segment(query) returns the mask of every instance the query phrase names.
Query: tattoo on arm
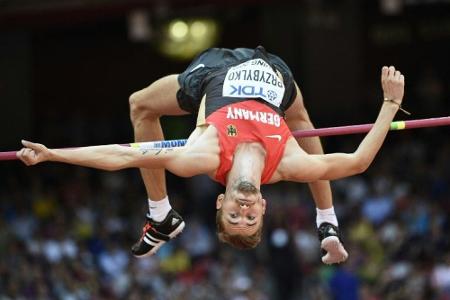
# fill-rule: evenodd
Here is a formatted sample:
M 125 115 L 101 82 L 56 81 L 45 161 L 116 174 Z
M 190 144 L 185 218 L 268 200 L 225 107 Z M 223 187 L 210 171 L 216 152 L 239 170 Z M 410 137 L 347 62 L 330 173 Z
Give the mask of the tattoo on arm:
M 160 154 L 162 153 L 164 154 L 170 152 L 174 150 L 173 148 L 164 148 L 166 149 L 160 148 L 162 149 L 141 149 L 141 154 L 144 155 L 146 154 L 151 150 L 157 151 L 154 154 L 155 156 Z

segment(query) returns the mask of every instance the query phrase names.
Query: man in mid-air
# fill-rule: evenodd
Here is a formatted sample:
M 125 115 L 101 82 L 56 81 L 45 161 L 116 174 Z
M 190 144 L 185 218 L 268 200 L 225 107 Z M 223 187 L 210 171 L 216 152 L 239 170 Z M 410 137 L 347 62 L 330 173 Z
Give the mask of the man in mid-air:
M 261 184 L 268 184 L 280 181 L 312 182 L 342 178 L 363 172 L 370 164 L 380 148 L 389 129 L 390 124 L 401 104 L 403 98 L 404 78 L 394 67 L 382 67 L 382 85 L 385 98 L 376 122 L 354 153 L 314 154 L 307 154 L 297 143 L 283 117 L 284 86 L 281 82 L 282 75 L 278 74 L 263 51 L 255 51 L 255 55 L 251 59 L 222 70 L 205 79 L 205 97 L 203 111 L 200 115 L 205 116 L 191 135 L 186 146 L 178 149 L 165 149 L 153 150 L 123 147 L 118 145 L 97 146 L 74 149 L 48 149 L 43 145 L 23 141 L 25 148 L 18 152 L 18 157 L 28 165 L 50 160 L 107 170 L 115 170 L 133 167 L 156 170 L 165 169 L 179 176 L 188 177 L 200 174 L 206 174 L 225 185 L 225 193 L 218 196 L 216 203 L 219 238 L 239 248 L 253 248 L 259 243 L 261 236 L 262 220 L 266 203 L 259 190 Z M 141 240 L 137 244 L 134 255 L 138 255 L 139 247 L 143 249 L 142 255 L 152 254 L 166 241 L 177 235 L 185 224 L 179 219 L 174 231 L 168 234 L 155 230 L 150 222 Z M 326 264 L 345 260 L 347 255 L 332 224 L 324 223 L 331 229 L 321 233 L 322 247 L 329 253 L 322 259 Z M 233 95 L 240 80 L 254 80 L 254 89 L 259 93 L 258 98 L 243 94 L 241 98 Z M 258 81 L 260 76 L 274 77 L 273 81 Z M 243 73 L 254 75 L 249 79 L 242 79 Z M 276 85 L 281 89 L 273 89 Z
M 230 74 L 227 94 L 222 100 L 249 98 L 268 99 L 276 94 L 278 98 L 282 98 L 280 105 L 277 109 L 285 119 L 287 124 L 291 131 L 308 129 L 314 129 L 303 102 L 302 95 L 287 64 L 280 57 L 267 52 L 260 46 L 255 49 L 243 48 L 232 49 L 222 48 L 210 48 L 199 54 L 191 63 L 183 73 L 166 76 L 154 82 L 149 86 L 132 94 L 130 98 L 130 114 L 133 126 L 136 142 L 142 142 L 163 140 L 164 136 L 159 119 L 161 115 L 168 115 L 199 114 L 198 125 L 204 123 L 205 106 L 204 101 L 207 87 L 210 93 L 221 93 L 222 85 L 208 86 L 211 78 L 219 74 L 222 81 L 227 79 L 222 75 L 228 69 L 251 60 L 258 56 L 264 56 L 264 60 L 271 66 L 272 70 L 245 69 Z M 148 238 L 142 238 L 133 246 L 132 250 L 135 256 L 140 256 L 154 253 L 165 241 L 157 237 L 160 233 L 168 235 L 178 232 L 184 225 L 183 219 L 170 205 L 165 182 L 165 171 L 160 169 L 140 169 L 147 192 L 149 210 L 143 230 L 143 237 L 147 234 Z M 321 243 L 325 245 L 327 235 L 332 234 L 339 237 L 338 221 L 333 207 L 331 190 L 329 181 L 323 180 L 309 183 L 310 190 L 316 205 L 316 223 Z M 323 154 L 323 150 L 318 137 L 296 139 L 300 146 L 307 152 L 313 154 Z M 322 260 L 326 263 L 333 263 L 340 262 L 342 257 L 348 256 L 341 244 L 339 248 L 331 249 L 340 253 L 324 253 Z M 266 89 L 268 95 L 262 95 L 261 89 Z M 339 257 L 337 262 L 332 257 Z

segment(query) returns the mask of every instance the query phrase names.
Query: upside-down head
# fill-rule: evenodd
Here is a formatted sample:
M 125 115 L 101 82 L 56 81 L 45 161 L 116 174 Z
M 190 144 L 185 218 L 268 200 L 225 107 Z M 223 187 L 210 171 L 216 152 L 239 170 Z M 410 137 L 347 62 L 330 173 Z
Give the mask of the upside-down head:
M 220 241 L 228 243 L 234 247 L 240 249 L 246 249 L 255 248 L 261 240 L 263 221 L 263 217 L 266 207 L 266 201 L 262 197 L 261 192 L 251 183 L 247 181 L 240 181 L 227 189 L 225 193 L 218 196 L 216 203 L 217 214 L 216 215 L 217 233 Z

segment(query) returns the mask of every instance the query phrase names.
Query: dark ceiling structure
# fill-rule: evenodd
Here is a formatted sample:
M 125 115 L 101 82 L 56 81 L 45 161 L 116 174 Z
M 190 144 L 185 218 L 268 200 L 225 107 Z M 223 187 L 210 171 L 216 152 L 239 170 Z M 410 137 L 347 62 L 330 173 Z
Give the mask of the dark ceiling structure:
M 145 9 L 158 11 L 183 9 L 200 6 L 210 5 L 215 7 L 251 4 L 262 4 L 272 2 L 268 0 L 230 0 L 226 1 L 216 0 L 63 0 L 43 0 L 39 1 L 31 0 L 0 0 L 0 26 L 8 28 L 37 26 L 44 25 L 49 25 L 61 23 L 75 23 L 88 20 L 116 17 L 122 15 L 126 12 L 135 9 Z M 295 1 L 281 0 L 281 2 L 293 2 Z

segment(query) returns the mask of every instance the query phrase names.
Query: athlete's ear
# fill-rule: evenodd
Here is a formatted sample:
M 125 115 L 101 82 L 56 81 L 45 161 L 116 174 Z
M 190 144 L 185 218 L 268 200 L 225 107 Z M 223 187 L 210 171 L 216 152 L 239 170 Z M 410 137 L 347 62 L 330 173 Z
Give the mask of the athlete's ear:
M 223 193 L 221 194 L 219 194 L 216 201 L 216 209 L 219 209 L 217 210 L 221 209 L 223 200 L 224 200 L 225 196 Z
M 266 210 L 266 201 L 263 197 L 262 199 L 262 215 L 264 215 Z

